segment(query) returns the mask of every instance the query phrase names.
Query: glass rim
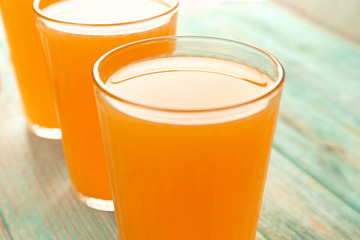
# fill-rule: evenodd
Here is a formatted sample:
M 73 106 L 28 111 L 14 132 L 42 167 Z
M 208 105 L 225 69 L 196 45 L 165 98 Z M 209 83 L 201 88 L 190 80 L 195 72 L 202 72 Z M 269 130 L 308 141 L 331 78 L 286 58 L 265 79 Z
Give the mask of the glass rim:
M 41 18 L 52 22 L 70 25 L 82 26 L 91 27 L 118 26 L 125 26 L 130 25 L 147 22 L 167 15 L 178 10 L 180 0 L 172 0 L 175 2 L 166 11 L 151 17 L 146 18 L 133 21 L 114 23 L 105 23 L 101 24 L 87 23 L 77 23 L 75 22 L 58 20 L 51 17 L 47 16 L 42 11 L 39 6 L 41 1 L 44 1 L 42 0 L 34 0 L 33 5 L 33 9 L 35 13 L 36 16 Z
M 137 107 L 158 111 L 178 113 L 192 113 L 209 112 L 218 111 L 236 108 L 248 105 L 259 101 L 267 97 L 278 90 L 283 85 L 285 77 L 285 71 L 281 63 L 271 54 L 253 45 L 249 44 L 239 41 L 223 38 L 218 37 L 198 36 L 168 36 L 164 37 L 159 37 L 141 40 L 122 45 L 116 48 L 109 51 L 103 55 L 98 59 L 94 65 L 93 70 L 93 81 L 95 82 L 95 86 L 99 89 L 104 93 L 114 99 L 123 103 L 131 105 Z M 244 102 L 233 104 L 223 107 L 217 107 L 202 109 L 173 109 L 165 107 L 156 107 L 138 103 L 131 101 L 125 99 L 120 97 L 113 93 L 109 90 L 101 79 L 99 72 L 99 68 L 101 63 L 110 55 L 127 47 L 136 45 L 143 44 L 150 42 L 154 42 L 160 40 L 165 40 L 168 39 L 176 39 L 201 40 L 205 41 L 208 40 L 212 40 L 236 44 L 251 48 L 264 54 L 268 57 L 275 63 L 278 76 L 273 87 L 261 94 L 261 95 Z

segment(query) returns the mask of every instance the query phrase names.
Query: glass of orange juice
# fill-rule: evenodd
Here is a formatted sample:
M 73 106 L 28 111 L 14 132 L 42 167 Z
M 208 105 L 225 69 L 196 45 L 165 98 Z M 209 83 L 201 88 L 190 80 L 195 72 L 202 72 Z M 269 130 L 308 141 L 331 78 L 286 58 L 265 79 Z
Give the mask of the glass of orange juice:
M 45 59 L 42 48 L 40 36 L 36 27 L 34 15 L 32 8 L 33 0 L 0 0 L 0 8 L 2 13 L 3 21 L 6 32 L 10 53 L 17 80 L 18 86 L 20 91 L 24 109 L 28 122 L 29 129 L 35 134 L 40 137 L 52 139 L 61 139 L 61 132 L 58 125 L 58 121 L 53 98 L 50 89 L 46 67 Z
M 95 87 L 100 119 L 111 180 L 120 239 L 139 240 L 197 240 L 201 239 L 224 240 L 254 239 L 256 232 L 270 154 L 277 118 L 284 79 L 284 72 L 280 63 L 269 53 L 244 43 L 224 39 L 201 37 L 166 37 L 140 41 L 122 46 L 106 54 L 98 60 L 94 67 Z
M 94 64 L 99 57 L 114 47 L 134 41 L 151 37 L 174 35 L 176 31 L 178 0 L 134 0 L 128 1 L 106 0 L 35 0 L 34 7 L 37 18 L 37 22 L 43 41 L 44 48 L 47 54 L 51 76 L 51 81 L 63 136 L 63 145 L 70 175 L 77 197 L 90 207 L 102 210 L 113 210 L 112 198 L 101 133 L 99 119 L 97 112 L 92 79 L 92 69 Z

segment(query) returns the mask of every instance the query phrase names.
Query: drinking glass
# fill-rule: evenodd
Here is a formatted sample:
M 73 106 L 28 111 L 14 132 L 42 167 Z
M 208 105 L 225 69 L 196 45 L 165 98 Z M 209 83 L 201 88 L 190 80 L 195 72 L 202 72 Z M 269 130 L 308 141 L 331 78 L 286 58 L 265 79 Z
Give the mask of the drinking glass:
M 270 54 L 256 47 L 240 42 L 217 38 L 180 36 L 150 39 L 124 45 L 109 52 L 100 58 L 94 66 L 95 89 L 102 132 L 104 140 L 119 231 L 120 239 L 137 240 L 197 240 L 201 239 L 224 240 L 254 239 L 255 237 L 267 171 L 284 80 L 284 71 L 280 63 Z
M 6 32 L 11 58 L 22 100 L 23 105 L 29 128 L 33 133 L 40 137 L 51 139 L 61 139 L 61 133 L 58 122 L 54 101 L 50 89 L 44 54 L 43 54 L 40 36 L 36 27 L 32 6 L 33 0 L 0 0 L 0 8 L 2 13 L 3 21 Z
M 95 100 L 92 77 L 92 69 L 94 64 L 99 57 L 116 46 L 151 37 L 174 35 L 176 31 L 178 0 L 137 0 L 127 1 L 105 0 L 35 0 L 34 5 L 38 27 L 40 31 L 48 61 L 51 75 L 51 84 L 54 95 L 63 136 L 63 145 L 70 175 L 77 197 L 90 207 L 102 210 L 113 210 L 112 198 L 104 150 Z

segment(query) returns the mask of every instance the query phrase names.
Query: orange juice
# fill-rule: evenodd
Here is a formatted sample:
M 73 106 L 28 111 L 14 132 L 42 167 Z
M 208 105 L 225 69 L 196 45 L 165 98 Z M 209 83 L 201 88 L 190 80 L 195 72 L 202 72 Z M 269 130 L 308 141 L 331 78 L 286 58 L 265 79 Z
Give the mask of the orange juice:
M 120 239 L 139 240 L 197 240 L 201 239 L 222 240 L 243 240 L 255 238 L 258 219 L 272 142 L 280 101 L 281 90 L 272 93 L 271 99 L 252 101 L 272 91 L 275 87 L 275 82 L 266 74 L 250 66 L 227 60 L 208 57 L 184 55 L 158 58 L 140 61 L 121 68 L 104 81 L 102 91 L 98 91 L 98 103 L 114 195 Z
M 25 112 L 29 122 L 30 128 L 34 124 L 39 127 L 53 129 L 58 127 L 58 122 L 53 99 L 51 93 L 45 64 L 45 60 L 38 31 L 36 28 L 34 14 L 32 8 L 33 0 L 0 0 L 0 6 L 6 31 L 10 49 L 10 53 L 22 99 Z M 52 136 L 57 139 L 60 135 L 60 131 L 58 131 L 58 136 Z M 43 136 L 51 138 L 51 136 Z
M 108 200 L 112 198 L 103 145 L 95 101 L 92 77 L 92 68 L 97 59 L 107 51 L 117 46 L 137 40 L 157 36 L 174 35 L 176 30 L 176 11 L 167 14 L 160 19 L 155 18 L 168 10 L 170 6 L 159 2 L 150 0 L 122 1 L 98 1 L 59 1 L 44 8 L 40 13 L 52 19 L 52 21 L 39 17 L 38 24 L 43 37 L 45 49 L 49 55 L 50 67 L 52 71 L 52 81 L 55 91 L 55 96 L 63 137 L 63 144 L 71 178 L 76 191 L 85 196 L 97 199 Z

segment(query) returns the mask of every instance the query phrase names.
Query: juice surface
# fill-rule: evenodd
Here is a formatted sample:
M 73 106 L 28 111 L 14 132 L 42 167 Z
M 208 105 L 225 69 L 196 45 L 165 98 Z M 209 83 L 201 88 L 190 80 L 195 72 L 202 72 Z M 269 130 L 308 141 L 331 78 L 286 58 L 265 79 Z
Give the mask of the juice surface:
M 280 91 L 273 98 L 255 109 L 251 108 L 240 110 L 236 116 L 229 121 L 225 118 L 226 112 L 218 111 L 204 118 L 199 122 L 197 118 L 183 113 L 173 119 L 164 117 L 172 113 L 156 114 L 140 110 L 136 111 L 128 105 L 105 96 L 100 102 L 101 121 L 106 143 L 112 184 L 114 188 L 115 206 L 121 239 L 142 240 L 197 240 L 201 239 L 222 240 L 246 240 L 255 238 L 257 225 L 280 98 Z M 210 109 L 221 107 L 228 107 L 258 97 L 274 88 L 274 82 L 261 72 L 248 66 L 224 60 L 201 57 L 169 57 L 145 61 L 133 64 L 119 70 L 108 79 L 105 86 L 109 91 L 122 99 L 146 106 L 179 110 Z
M 40 22 L 40 28 L 48 48 L 52 67 L 53 79 L 52 83 L 56 89 L 55 96 L 59 114 L 60 123 L 63 134 L 63 144 L 71 178 L 76 190 L 87 196 L 99 199 L 108 200 L 112 198 L 103 145 L 94 93 L 92 70 L 94 64 L 98 58 L 108 51 L 123 44 L 146 38 L 170 35 L 174 35 L 176 30 L 176 13 L 169 20 L 157 25 L 139 29 L 135 27 L 122 31 L 113 28 L 71 25 L 61 24 L 48 24 Z M 98 12 L 96 19 L 97 24 L 104 24 L 119 21 L 118 16 L 125 13 L 131 15 L 136 10 L 136 16 L 145 18 L 149 17 L 147 9 L 141 16 L 141 4 L 136 8 L 126 9 L 116 4 L 112 5 L 115 1 L 66 1 L 51 5 L 43 10 L 45 14 L 58 20 L 80 23 L 93 23 L 94 13 Z M 153 9 L 152 15 L 163 11 L 164 6 L 155 1 L 142 0 L 148 4 L 148 9 Z
M 84 24 L 113 24 L 137 21 L 153 17 L 161 14 L 167 11 L 169 7 L 167 4 L 154 0 L 135 0 L 129 1 L 107 0 L 73 0 L 69 1 L 61 1 L 48 6 L 43 11 L 43 13 L 49 16 L 53 19 L 60 21 Z
M 58 128 L 58 122 L 53 98 L 50 89 L 44 54 L 42 48 L 40 36 L 36 27 L 34 15 L 32 6 L 33 0 L 0 0 L 0 4 L 5 30 L 6 30 L 10 53 L 23 103 L 24 108 L 27 118 L 32 124 L 36 124 L 42 127 L 49 128 Z
M 118 96 L 130 101 L 140 104 L 153 107 L 183 110 L 206 109 L 210 109 L 229 106 L 240 103 L 261 95 L 273 87 L 274 83 L 268 76 L 257 70 L 251 67 L 226 60 L 201 57 L 180 57 L 159 58 L 140 62 L 127 66 L 113 74 L 106 83 L 107 87 Z

